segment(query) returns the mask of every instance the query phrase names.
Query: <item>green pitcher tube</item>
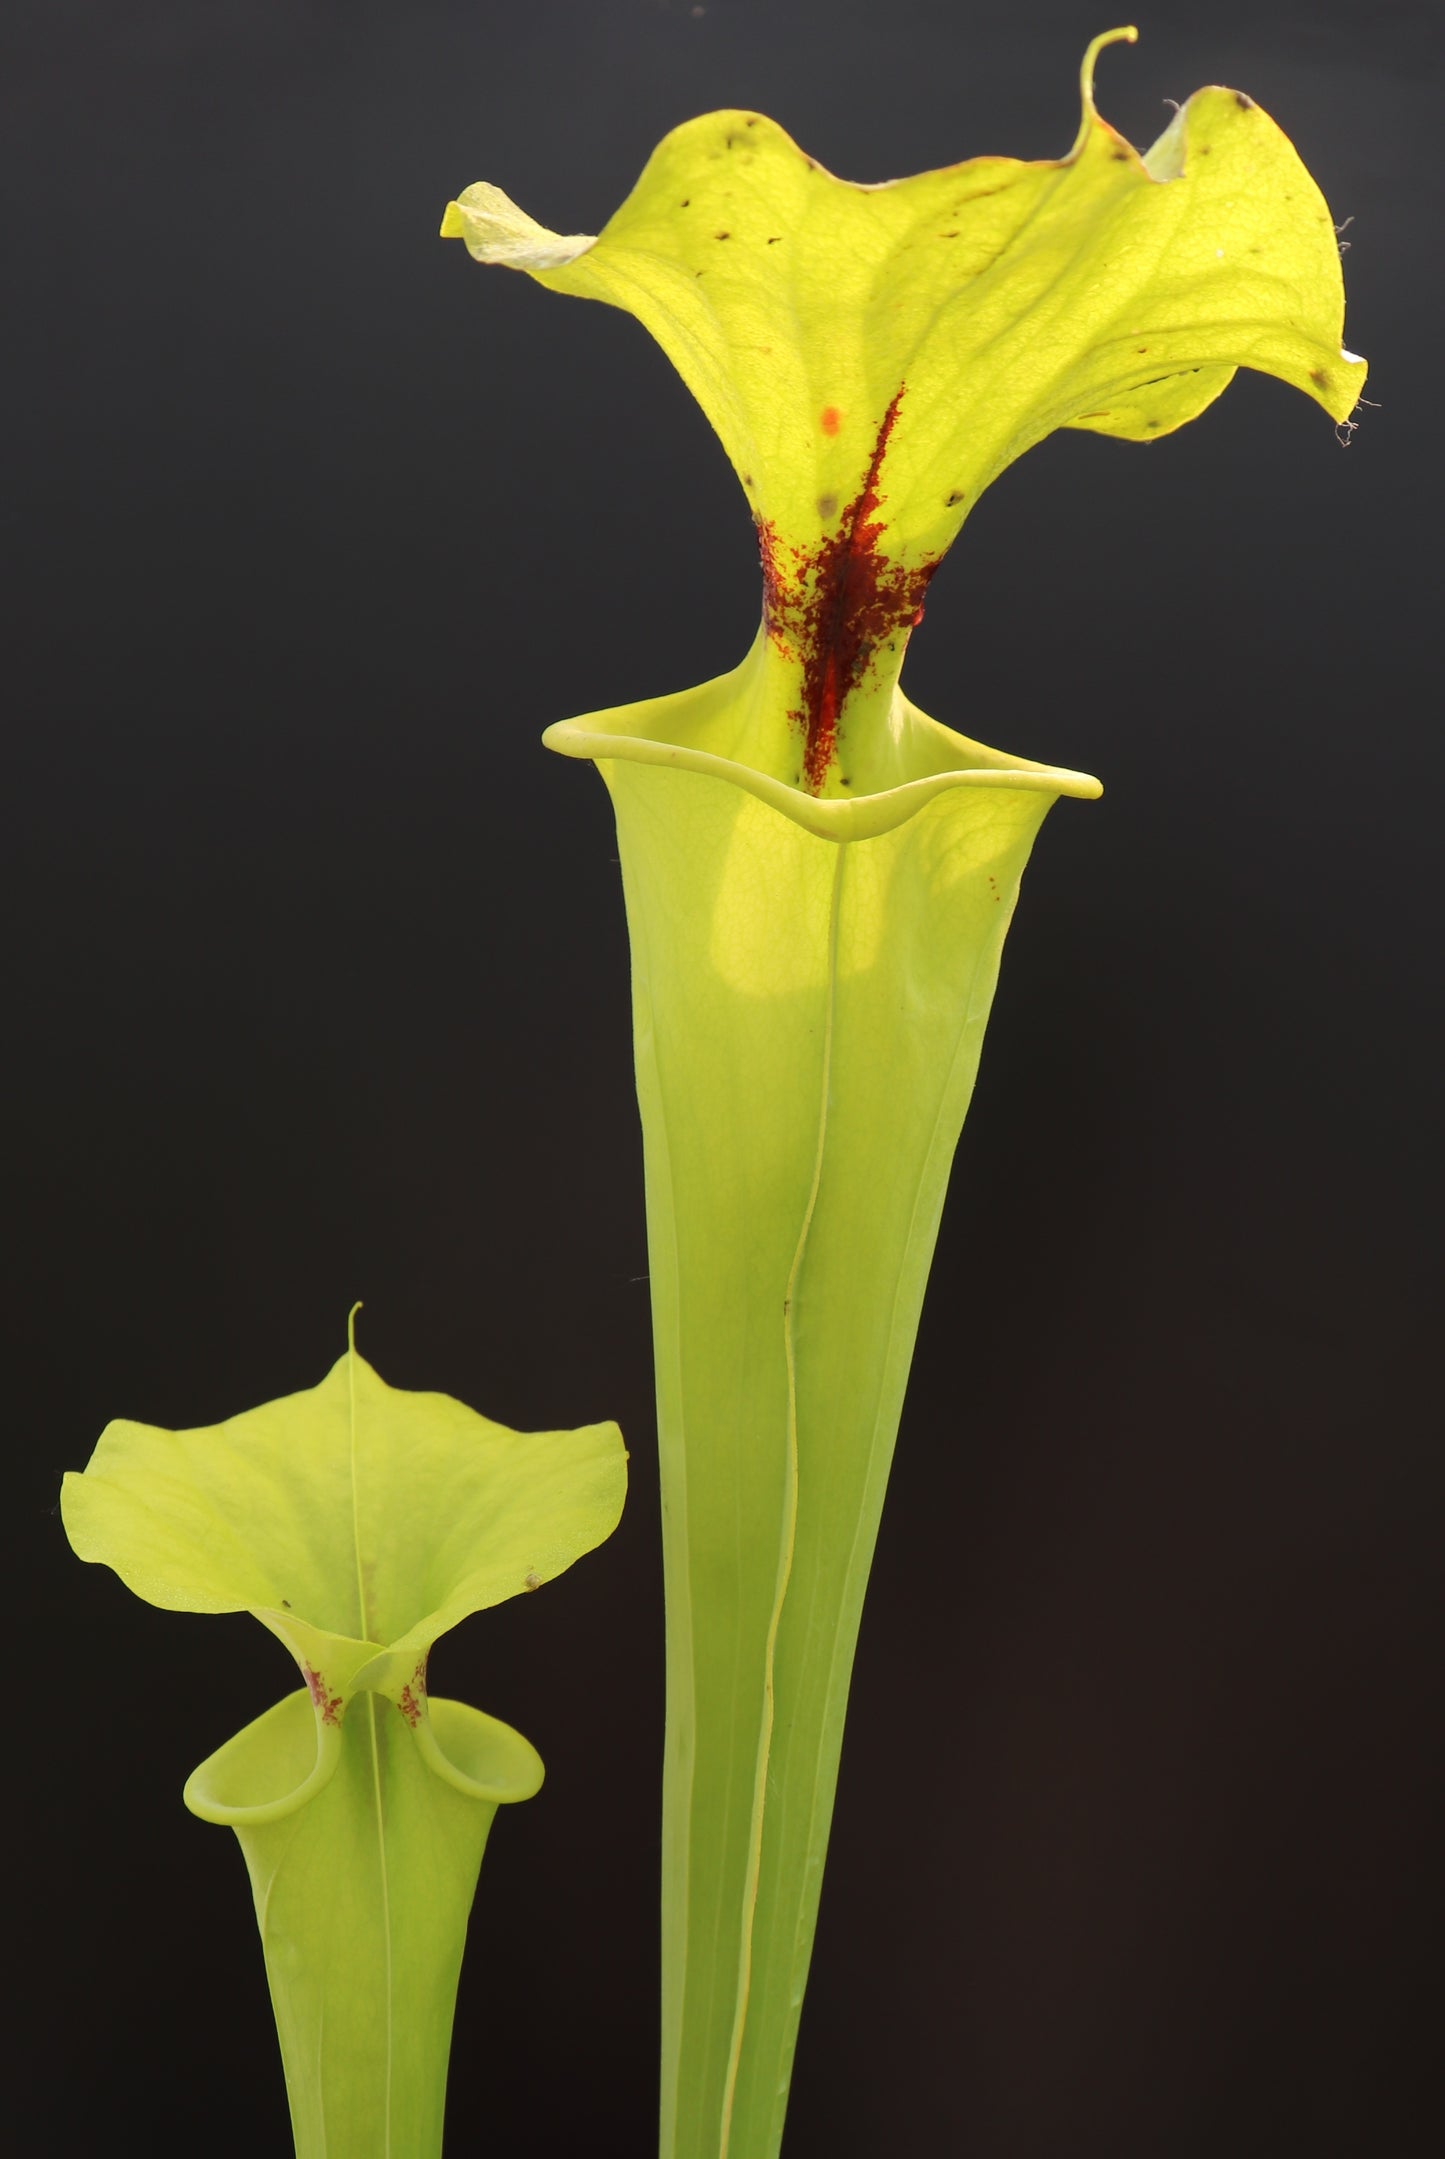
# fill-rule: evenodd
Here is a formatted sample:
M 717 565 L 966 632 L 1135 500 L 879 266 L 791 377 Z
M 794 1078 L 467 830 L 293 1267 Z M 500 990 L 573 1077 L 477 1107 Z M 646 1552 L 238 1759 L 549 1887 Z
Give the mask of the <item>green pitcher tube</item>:
M 1033 837 L 1057 796 L 1098 794 L 1088 777 L 1011 760 L 927 723 L 897 692 L 896 737 L 911 744 L 916 777 L 880 795 L 807 805 L 803 824 L 715 754 L 643 733 L 659 706 L 595 716 L 548 731 L 553 749 L 595 757 L 614 801 L 632 948 L 637 1083 L 644 1130 L 666 1577 L 669 1693 L 664 1812 L 663 2149 L 693 2159 L 725 2148 L 752 2155 L 777 2148 L 816 1914 L 856 1633 L 948 1171 L 975 1077 L 1002 946 Z M 715 714 L 739 696 L 736 676 L 695 709 L 693 739 L 721 733 Z
M 454 2007 L 467 1926 L 485 1844 L 499 1804 L 531 1797 L 542 1784 L 542 1761 L 522 1735 L 459 1702 L 426 1699 L 422 1681 L 413 1681 L 407 1708 L 371 1690 L 354 1694 L 338 1723 L 326 1723 L 330 1700 L 305 1689 L 287 1696 L 196 1769 L 183 1794 L 192 1813 L 235 1829 L 249 1873 L 282 2056 L 297 2159 L 328 2159 L 342 2129 L 355 2159 L 440 2159 Z

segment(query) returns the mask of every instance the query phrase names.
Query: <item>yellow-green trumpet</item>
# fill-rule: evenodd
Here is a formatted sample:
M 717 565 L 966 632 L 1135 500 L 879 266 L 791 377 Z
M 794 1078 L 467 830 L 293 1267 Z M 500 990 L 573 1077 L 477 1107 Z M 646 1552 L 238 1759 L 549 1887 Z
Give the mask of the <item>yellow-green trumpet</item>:
M 521 1435 L 442 1395 L 391 1390 L 351 1346 L 322 1384 L 211 1427 L 175 1433 L 121 1420 L 106 1427 L 85 1472 L 64 1478 L 63 1524 L 79 1557 L 109 1564 L 140 1597 L 171 1610 L 250 1611 L 287 1646 L 305 1682 L 201 1764 L 183 1793 L 194 1814 L 235 1828 L 249 1869 L 282 2051 L 298 2158 L 433 2159 L 440 2154 L 452 2019 L 469 1909 L 496 1806 L 530 1797 L 542 1783 L 542 1760 L 520 1733 L 464 1704 L 429 1696 L 425 1667 L 433 1641 L 469 1614 L 541 1585 L 611 1534 L 624 1503 L 626 1454 L 616 1425 Z
M 666 1567 L 669 1685 L 663 1836 L 663 2159 L 771 2159 L 779 2145 L 820 1887 L 858 1619 L 951 1158 L 972 1088 L 1002 945 L 1034 834 L 1056 798 L 1097 795 L 1095 780 L 986 747 L 925 717 L 899 689 L 900 667 L 933 571 L 983 489 L 1018 455 L 1061 426 L 1147 442 L 1199 415 L 1243 364 L 1293 382 L 1339 423 L 1356 405 L 1365 365 L 1342 349 L 1341 267 L 1329 211 L 1285 136 L 1243 93 L 1201 90 L 1142 155 L 1096 114 L 1093 61 L 1118 30 L 1089 47 L 1075 146 L 1056 162 L 985 157 L 878 187 L 839 182 L 761 115 L 729 110 L 688 122 L 660 144 L 628 199 L 597 237 L 549 234 L 489 184 L 465 189 L 442 223 L 478 260 L 526 270 L 548 289 L 606 301 L 636 314 L 673 360 L 722 440 L 754 513 L 764 573 L 763 622 L 741 666 L 702 687 L 553 726 L 550 747 L 597 763 L 614 799 L 632 945 L 638 1087 L 644 1125 Z

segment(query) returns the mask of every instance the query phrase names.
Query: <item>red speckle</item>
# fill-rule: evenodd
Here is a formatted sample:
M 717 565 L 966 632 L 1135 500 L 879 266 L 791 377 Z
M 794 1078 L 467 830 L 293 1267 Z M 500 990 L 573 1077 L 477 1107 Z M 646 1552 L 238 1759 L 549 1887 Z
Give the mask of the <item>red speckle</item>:
M 328 1697 L 324 1676 L 307 1662 L 302 1669 L 314 1704 L 321 1714 L 323 1723 L 335 1726 L 339 1724 L 339 1712 L 343 1703 L 343 1696 Z
M 824 433 L 834 438 L 839 432 L 842 422 L 842 416 L 838 408 L 830 405 L 823 410 L 820 417 L 820 424 Z
M 791 649 L 781 627 L 785 573 L 779 560 L 779 544 L 772 520 L 758 519 L 756 525 L 764 582 L 764 620 L 769 639 L 784 657 L 792 657 Z
M 426 1693 L 427 1654 L 423 1654 L 416 1663 L 411 1681 L 402 1687 L 397 1705 L 410 1727 L 415 1730 L 421 1716 L 421 1699 Z
M 764 519 L 757 524 L 764 577 L 764 620 L 769 639 L 785 657 L 798 659 L 803 671 L 803 704 L 791 715 L 804 734 L 803 777 L 809 791 L 817 794 L 836 755 L 840 714 L 847 697 L 861 680 L 879 643 L 892 633 L 914 627 L 922 618 L 923 596 L 937 560 L 910 567 L 888 558 L 880 544 L 887 525 L 878 513 L 884 499 L 879 483 L 886 452 L 905 390 L 901 384 L 882 420 L 860 492 L 842 511 L 835 533 L 821 538 L 813 550 L 788 547 L 793 567 L 785 567 L 776 530 Z M 834 408 L 827 408 L 822 424 L 839 420 Z

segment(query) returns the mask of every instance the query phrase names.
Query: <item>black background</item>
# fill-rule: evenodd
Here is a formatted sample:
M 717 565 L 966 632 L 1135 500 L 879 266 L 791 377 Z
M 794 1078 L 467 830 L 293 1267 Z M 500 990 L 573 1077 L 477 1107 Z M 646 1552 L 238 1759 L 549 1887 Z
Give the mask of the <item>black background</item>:
M 449 2150 L 641 2156 L 652 2142 L 661 1619 L 639 1139 L 631 1083 L 625 935 L 604 789 L 536 744 L 550 719 L 703 680 L 741 657 L 757 615 L 758 571 L 744 500 L 700 414 L 634 322 L 481 269 L 434 236 L 447 197 L 486 176 L 560 230 L 597 230 L 669 125 L 725 103 L 768 110 L 835 172 L 869 181 L 986 151 L 1056 156 L 1074 136 L 1077 62 L 1102 6 L 891 0 L 540 0 L 529 8 L 368 0 L 9 0 L 1 41 L 6 182 L 6 1250 L 11 1970 L 23 1992 L 4 2104 L 22 2150 L 251 2154 L 285 2149 L 284 2099 L 240 1854 L 178 1801 L 188 1768 L 293 1682 L 281 1650 L 250 1621 L 157 1613 L 67 1553 L 54 1496 L 112 1414 L 195 1426 L 321 1379 L 362 1296 L 361 1346 L 393 1384 L 439 1388 L 523 1427 L 618 1416 L 633 1446 L 633 1492 L 620 1533 L 545 1594 L 476 1618 L 437 1650 L 435 1683 L 519 1724 L 549 1762 L 544 1795 L 498 1820 L 474 1918 L 454 2053 Z M 1284 125 L 1348 228 L 1349 342 L 1376 370 L 1349 453 L 1303 397 L 1251 376 L 1183 435 L 1148 449 L 1066 434 L 1039 448 L 985 498 L 935 583 L 906 682 L 923 707 L 967 732 L 1103 776 L 1106 799 L 1053 812 L 1028 875 L 941 1238 L 866 1619 L 789 2135 L 790 2159 L 943 2151 L 981 2159 L 1186 2159 L 1427 2153 L 1439 2149 L 1442 1481 L 1436 1394 L 1438 689 L 1439 25 L 1427 6 L 1169 4 L 1100 65 L 1100 109 L 1140 144 L 1204 81 L 1245 88 Z

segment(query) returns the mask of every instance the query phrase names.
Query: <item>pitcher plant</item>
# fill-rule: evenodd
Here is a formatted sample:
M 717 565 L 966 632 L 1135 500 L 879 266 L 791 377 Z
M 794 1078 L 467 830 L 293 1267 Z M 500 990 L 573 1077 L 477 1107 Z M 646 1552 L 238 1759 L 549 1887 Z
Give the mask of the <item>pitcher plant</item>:
M 1098 796 L 1096 779 L 978 743 L 921 713 L 898 682 L 933 572 L 983 490 L 1021 453 L 1064 426 L 1147 443 L 1196 418 L 1244 365 L 1291 382 L 1342 424 L 1359 398 L 1365 364 L 1344 350 L 1341 262 L 1329 210 L 1286 136 L 1246 94 L 1202 89 L 1141 154 L 1095 111 L 1094 62 L 1128 28 L 1096 38 L 1084 58 L 1078 139 L 1062 160 L 984 157 L 880 186 L 840 182 L 759 113 L 723 111 L 683 124 L 659 145 L 627 200 L 597 236 L 551 234 L 485 182 L 449 204 L 442 228 L 481 262 L 523 269 L 547 288 L 628 309 L 667 352 L 721 438 L 754 515 L 763 572 L 762 622 L 747 657 L 719 680 L 551 726 L 550 748 L 597 764 L 615 807 L 632 952 L 636 1067 L 644 1135 L 665 1560 L 668 1670 L 663 1869 L 662 2159 L 770 2159 L 778 2151 L 818 1904 L 857 1629 L 950 1163 L 972 1089 L 1004 940 L 1034 836 L 1055 800 Z
M 541 1586 L 610 1534 L 621 1514 L 627 1457 L 615 1424 L 522 1435 L 443 1395 L 390 1389 L 353 1347 L 318 1385 L 211 1427 L 175 1432 L 121 1420 L 107 1426 L 85 1471 L 63 1479 L 63 1524 L 79 1557 L 111 1566 L 137 1595 L 169 1610 L 252 1612 L 286 1647 L 305 1682 L 200 1764 L 185 1785 L 185 1804 L 200 1817 L 235 1829 L 249 1870 L 285 2070 L 297 2159 L 438 2159 L 454 2007 L 468 1914 L 496 1808 L 532 1797 L 544 1777 L 538 1753 L 517 1731 L 465 1704 L 429 1695 L 425 1668 L 434 1641 L 471 1613 Z

